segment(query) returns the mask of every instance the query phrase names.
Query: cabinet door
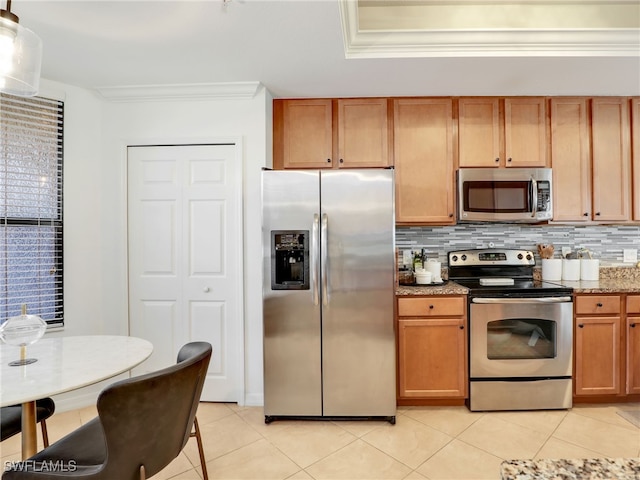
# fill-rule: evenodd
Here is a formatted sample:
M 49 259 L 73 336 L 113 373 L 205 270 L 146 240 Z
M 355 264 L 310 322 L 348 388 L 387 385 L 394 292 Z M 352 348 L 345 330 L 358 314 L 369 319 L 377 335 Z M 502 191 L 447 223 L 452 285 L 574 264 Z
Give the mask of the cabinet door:
M 553 198 L 554 220 L 559 221 L 591 221 L 591 177 L 588 126 L 588 119 L 587 100 L 583 98 L 555 98 L 550 100 L 551 134 L 551 164 L 553 172 Z
M 445 398 L 458 397 L 463 399 L 466 395 L 467 376 L 466 371 L 466 340 L 464 318 L 437 319 L 399 319 L 399 397 Z
M 455 171 L 452 136 L 453 122 L 452 101 L 448 99 L 396 99 L 394 103 L 394 166 L 396 174 L 396 223 L 423 223 L 451 224 L 455 223 L 455 205 L 454 201 L 455 181 Z
M 338 149 L 339 167 L 357 168 L 364 167 L 385 167 L 390 165 L 389 144 L 389 133 L 387 113 L 387 99 L 344 99 L 338 100 Z
M 499 100 L 495 98 L 461 98 L 458 104 L 459 124 L 459 167 L 500 167 L 500 123 Z
M 504 116 L 505 132 L 505 154 L 507 167 L 544 167 L 548 166 L 547 158 L 546 109 L 544 98 L 534 97 L 524 97 L 520 98 L 505 98 Z
M 628 102 L 625 98 L 596 98 L 592 100 L 593 195 L 594 220 L 599 221 L 628 221 L 631 217 L 631 199 L 630 195 L 631 179 Z
M 332 164 L 332 103 L 330 99 L 311 99 L 309 100 L 286 100 L 282 102 L 282 151 L 283 159 L 282 163 L 284 168 L 298 169 L 305 168 L 330 168 Z
M 627 385 L 626 394 L 640 394 L 640 315 L 635 314 L 627 316 Z
M 621 393 L 620 384 L 620 317 L 576 317 L 575 342 L 575 395 L 588 395 L 617 394 Z
M 633 150 L 632 154 L 633 168 L 633 181 L 632 185 L 633 205 L 633 219 L 640 222 L 640 98 L 634 98 L 631 100 L 632 118 L 632 146 Z

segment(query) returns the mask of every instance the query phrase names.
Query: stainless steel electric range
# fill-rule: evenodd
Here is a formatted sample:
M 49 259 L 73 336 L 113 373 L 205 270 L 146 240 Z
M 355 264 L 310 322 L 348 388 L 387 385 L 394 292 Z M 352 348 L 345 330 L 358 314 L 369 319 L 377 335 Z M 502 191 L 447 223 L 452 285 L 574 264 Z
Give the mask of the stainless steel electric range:
M 573 315 L 572 288 L 533 279 L 535 260 L 533 252 L 525 250 L 501 249 L 477 249 L 471 250 L 452 251 L 448 253 L 449 279 L 468 288 L 469 354 L 469 409 L 473 411 L 506 410 L 563 409 L 572 407 L 572 369 Z

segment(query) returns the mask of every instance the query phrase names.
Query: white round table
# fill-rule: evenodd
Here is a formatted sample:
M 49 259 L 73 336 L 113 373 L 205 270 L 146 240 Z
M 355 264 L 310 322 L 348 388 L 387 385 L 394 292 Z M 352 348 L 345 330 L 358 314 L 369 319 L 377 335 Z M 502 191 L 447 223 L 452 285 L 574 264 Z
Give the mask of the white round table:
M 151 343 L 143 339 L 125 336 L 96 335 L 47 338 L 27 347 L 26 357 L 38 359 L 35 363 L 21 366 L 9 366 L 10 362 L 19 358 L 21 348 L 4 344 L 0 345 L 0 360 L 1 364 L 0 377 L 0 407 L 21 403 L 23 411 L 22 420 L 22 456 L 24 460 L 37 452 L 35 405 L 36 400 L 91 385 L 125 372 L 138 365 L 151 355 L 153 348 Z

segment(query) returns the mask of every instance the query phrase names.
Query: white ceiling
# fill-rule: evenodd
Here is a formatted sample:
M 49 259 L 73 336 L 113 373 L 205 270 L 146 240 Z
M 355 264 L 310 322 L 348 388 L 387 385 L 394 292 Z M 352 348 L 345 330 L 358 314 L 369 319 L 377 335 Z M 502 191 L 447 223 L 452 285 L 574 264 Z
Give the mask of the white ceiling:
M 346 58 L 340 0 L 230 0 L 225 6 L 222 0 L 196 1 L 183 0 L 111 1 L 87 0 L 13 0 L 12 11 L 20 17 L 20 22 L 42 37 L 44 47 L 42 73 L 43 78 L 88 88 L 146 85 L 189 84 L 259 81 L 277 97 L 319 97 L 433 95 L 640 95 L 640 54 L 605 56 L 494 56 L 468 57 L 463 54 L 413 58 Z

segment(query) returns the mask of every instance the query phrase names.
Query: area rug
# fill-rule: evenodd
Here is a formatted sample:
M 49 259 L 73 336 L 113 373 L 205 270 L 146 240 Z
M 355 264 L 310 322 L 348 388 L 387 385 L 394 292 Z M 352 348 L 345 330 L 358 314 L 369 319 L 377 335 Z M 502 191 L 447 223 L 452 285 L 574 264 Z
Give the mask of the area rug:
M 616 413 L 640 429 L 640 410 L 637 409 L 633 410 L 622 410 L 618 409 Z

